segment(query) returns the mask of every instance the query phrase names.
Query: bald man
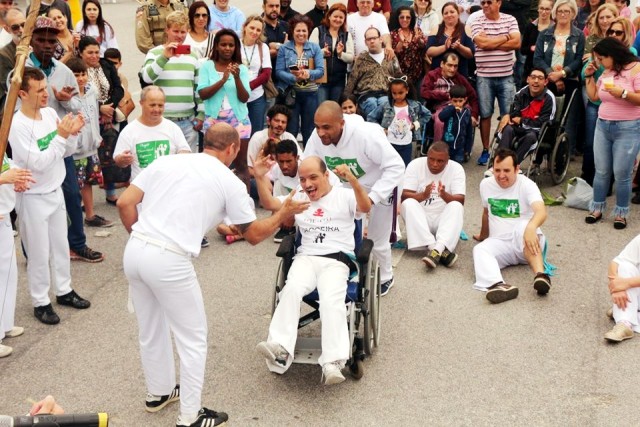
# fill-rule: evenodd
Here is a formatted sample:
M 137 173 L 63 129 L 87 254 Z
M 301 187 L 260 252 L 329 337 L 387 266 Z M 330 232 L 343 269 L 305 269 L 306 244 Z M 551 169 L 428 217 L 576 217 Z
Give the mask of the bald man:
M 325 385 L 337 384 L 345 380 L 341 372 L 349 356 L 349 338 L 347 325 L 345 300 L 349 273 L 355 258 L 354 220 L 357 213 L 368 213 L 372 204 L 367 194 L 347 165 L 338 165 L 335 170 L 336 174 L 351 185 L 352 189 L 331 185 L 326 163 L 317 156 L 310 156 L 301 162 L 298 169 L 300 186 L 294 200 L 310 202 L 310 208 L 294 217 L 301 235 L 301 243 L 288 273 L 286 285 L 279 295 L 279 302 L 273 315 L 267 340 L 258 344 L 257 349 L 265 358 L 270 371 L 282 374 L 289 368 L 293 360 L 302 298 L 317 288 L 320 302 L 320 317 L 322 325 L 321 341 L 322 353 L 318 361 L 322 368 Z M 277 212 L 283 207 L 284 197 L 272 197 L 271 186 L 267 174 L 271 168 L 264 156 L 254 163 L 254 171 L 261 203 L 267 209 Z
M 216 124 L 210 128 L 205 136 L 203 153 L 160 157 L 140 173 L 119 199 L 117 203 L 123 225 L 131 235 L 125 249 L 123 264 L 139 326 L 139 342 L 147 389 L 146 410 L 155 413 L 179 398 L 181 405 L 177 426 L 219 425 L 227 420 L 227 414 L 200 407 L 207 352 L 207 325 L 201 290 L 190 258 L 199 256 L 201 237 L 226 215 L 251 244 L 256 244 L 273 234 L 281 222 L 306 209 L 308 203 L 296 202 L 286 199 L 278 212 L 264 220 L 257 220 L 246 187 L 228 168 L 240 149 L 239 134 L 228 124 Z M 180 385 L 176 385 L 173 352 L 171 341 L 172 333 L 180 359 Z
M 333 170 L 339 165 L 343 164 L 347 166 L 367 192 L 373 205 L 368 226 L 368 238 L 374 241 L 373 252 L 380 263 L 380 279 L 382 283 L 381 295 L 385 295 L 394 284 L 393 279 L 391 249 L 389 241 L 392 224 L 393 209 L 391 200 L 393 189 L 401 183 L 405 169 L 403 160 L 389 142 L 382 128 L 376 124 L 364 122 L 350 115 L 343 116 L 342 109 L 336 102 L 326 101 L 319 106 L 314 117 L 316 127 L 307 143 L 303 157 L 318 156 L 326 162 L 328 168 Z

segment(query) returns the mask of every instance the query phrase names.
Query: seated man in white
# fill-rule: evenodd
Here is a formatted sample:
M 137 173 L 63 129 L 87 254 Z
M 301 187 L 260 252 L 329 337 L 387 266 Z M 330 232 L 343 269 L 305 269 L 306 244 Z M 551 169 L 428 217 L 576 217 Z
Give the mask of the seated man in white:
M 341 383 L 345 379 L 341 372 L 349 356 L 349 340 L 345 301 L 349 269 L 343 255 L 354 257 L 354 219 L 358 213 L 367 213 L 372 206 L 367 193 L 346 165 L 339 165 L 334 171 L 337 175 L 351 184 L 352 188 L 332 186 L 329 180 L 329 173 L 323 160 L 312 155 L 301 162 L 298 169 L 301 192 L 294 195 L 294 200 L 310 200 L 310 208 L 294 217 L 301 234 L 301 243 L 288 274 L 286 285 L 280 293 L 280 299 L 272 318 L 267 341 L 258 344 L 257 351 L 266 358 L 268 369 L 282 375 L 292 363 L 298 330 L 298 323 L 302 298 L 317 288 L 320 302 L 321 336 L 322 353 L 319 359 L 326 385 Z M 272 196 L 270 183 L 266 175 L 269 169 L 268 160 L 262 157 L 254 162 L 254 170 L 261 202 L 266 209 L 277 211 L 285 197 L 276 198 Z
M 401 214 L 406 225 L 407 245 L 409 250 L 426 250 L 427 254 L 422 260 L 428 268 L 435 269 L 439 263 L 449 268 L 458 260 L 455 251 L 462 230 L 466 184 L 464 170 L 460 164 L 449 160 L 449 145 L 439 140 L 429 148 L 427 156 L 415 159 L 407 166 L 402 187 L 401 203 Z
M 610 330 L 603 337 L 610 342 L 619 342 L 632 338 L 635 332 L 640 332 L 640 318 L 639 314 L 640 292 L 640 235 L 638 235 L 626 246 L 620 254 L 611 261 L 608 269 L 609 289 L 613 304 L 611 315 L 617 324 Z

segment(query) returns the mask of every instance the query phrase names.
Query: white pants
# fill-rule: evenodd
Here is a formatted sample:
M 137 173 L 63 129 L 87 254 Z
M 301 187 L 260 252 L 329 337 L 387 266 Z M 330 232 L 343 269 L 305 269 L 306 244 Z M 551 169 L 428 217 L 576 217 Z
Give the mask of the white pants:
M 373 253 L 380 265 L 380 279 L 383 283 L 389 280 L 393 277 L 390 237 L 392 228 L 392 223 L 393 207 L 390 205 L 386 205 L 378 203 L 373 206 L 370 212 L 370 218 L 368 224 L 368 238 L 374 242 Z
M 18 216 L 21 237 L 28 257 L 27 270 L 27 277 L 33 306 L 36 307 L 50 304 L 49 292 L 51 283 L 50 264 L 53 271 L 55 295 L 60 296 L 71 293 L 70 255 L 67 237 L 68 230 L 66 209 L 62 189 L 58 188 L 53 192 L 41 195 L 33 194 L 16 194 L 16 209 Z
M 478 290 L 485 290 L 491 286 L 499 282 L 504 282 L 501 269 L 508 266 L 528 263 L 524 255 L 524 244 L 523 237 L 527 222 L 521 221 L 514 229 L 511 239 L 505 240 L 490 237 L 475 246 L 473 250 L 474 267 L 476 279 L 474 288 Z M 545 240 L 543 233 L 539 233 L 539 240 L 541 249 L 544 248 Z
M 430 213 L 423 204 L 412 198 L 408 198 L 401 204 L 401 214 L 404 220 L 406 226 L 407 240 L 407 246 L 409 250 L 416 250 L 425 249 L 429 246 L 439 243 L 443 245 L 448 249 L 453 252 L 458 244 L 460 233 L 462 229 L 464 209 L 462 204 L 456 201 L 448 202 L 443 211 L 438 214 Z
M 626 309 L 622 310 L 617 305 L 613 304 L 613 316 L 616 322 L 626 321 L 630 324 L 635 332 L 640 332 L 640 325 L 638 309 L 639 309 L 640 295 L 640 288 L 637 287 L 626 289 L 629 301 L 627 303 Z M 634 265 L 625 261 L 618 264 L 618 276 L 625 278 L 640 276 L 640 270 Z
M 320 301 L 321 339 L 322 353 L 318 361 L 320 365 L 330 362 L 349 359 L 349 338 L 345 302 L 349 269 L 343 262 L 324 257 L 299 255 L 295 257 L 287 277 L 286 285 L 279 295 L 279 302 L 274 313 L 269 329 L 268 341 L 277 343 L 283 346 L 291 356 L 294 352 L 297 336 L 301 302 L 303 297 L 311 292 L 317 287 Z M 283 367 L 279 365 L 267 362 L 268 367 L 272 372 L 283 373 L 288 369 L 293 357 L 289 357 L 287 366 Z
M 0 341 L 4 338 L 6 332 L 10 331 L 14 326 L 14 319 L 16 302 L 17 282 L 17 269 L 15 243 L 9 213 L 0 215 L 4 217 L 0 222 Z
M 141 357 L 148 392 L 155 395 L 168 395 L 176 385 L 175 367 L 171 339 L 172 332 L 180 360 L 180 391 L 181 413 L 187 415 L 195 415 L 201 408 L 201 396 L 204 379 L 207 351 L 207 323 L 201 291 L 194 269 L 189 256 L 177 254 L 131 236 L 126 246 L 123 261 L 124 271 L 129 283 L 129 288 L 139 327 L 139 338 Z

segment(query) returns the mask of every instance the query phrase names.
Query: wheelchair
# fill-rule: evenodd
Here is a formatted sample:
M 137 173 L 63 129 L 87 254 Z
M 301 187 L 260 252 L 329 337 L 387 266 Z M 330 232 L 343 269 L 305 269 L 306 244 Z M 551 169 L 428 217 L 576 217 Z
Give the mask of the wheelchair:
M 540 186 L 543 174 L 549 174 L 554 185 L 561 184 L 564 180 L 568 170 L 570 159 L 570 144 L 568 136 L 565 130 L 568 115 L 575 98 L 577 90 L 571 96 L 568 103 L 565 103 L 565 95 L 555 96 L 556 106 L 556 113 L 553 119 L 543 123 L 536 142 L 531 147 L 521 163 L 521 171 Z M 487 169 L 492 169 L 496 150 L 499 146 L 500 139 L 497 131 L 490 145 L 490 158 L 487 164 Z M 514 138 L 513 144 L 517 148 L 518 138 Z M 545 168 L 540 167 L 545 163 Z
M 373 240 L 363 239 L 355 259 L 356 272 L 352 273 L 347 285 L 346 301 L 347 309 L 347 316 L 350 344 L 350 351 L 349 358 L 346 364 L 352 376 L 356 379 L 362 378 L 364 371 L 363 360 L 373 354 L 380 341 L 380 301 L 381 287 L 378 262 L 371 253 L 373 248 Z M 285 286 L 288 272 L 292 264 L 296 249 L 295 236 L 291 235 L 284 238 L 280 245 L 276 254 L 281 260 L 278 267 L 275 290 L 272 303 L 272 313 L 274 312 L 279 301 L 279 294 Z M 293 357 L 293 363 L 310 364 L 318 364 L 318 359 L 322 351 L 320 337 L 306 337 L 298 336 Z M 298 331 L 320 318 L 318 291 L 314 291 L 303 298 L 303 303 L 312 308 L 310 312 L 301 316 L 298 323 Z

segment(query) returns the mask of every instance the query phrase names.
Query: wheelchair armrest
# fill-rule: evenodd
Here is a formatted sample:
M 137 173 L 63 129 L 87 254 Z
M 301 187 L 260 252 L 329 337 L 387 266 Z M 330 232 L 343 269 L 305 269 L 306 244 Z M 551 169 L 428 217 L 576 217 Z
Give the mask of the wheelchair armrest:
M 373 241 L 369 239 L 363 239 L 359 250 L 357 254 L 357 260 L 360 264 L 364 264 L 369 261 L 370 255 L 374 245 Z
M 276 255 L 282 258 L 286 257 L 289 255 L 293 255 L 295 250 L 295 235 L 288 235 L 284 237 L 278 248 Z

